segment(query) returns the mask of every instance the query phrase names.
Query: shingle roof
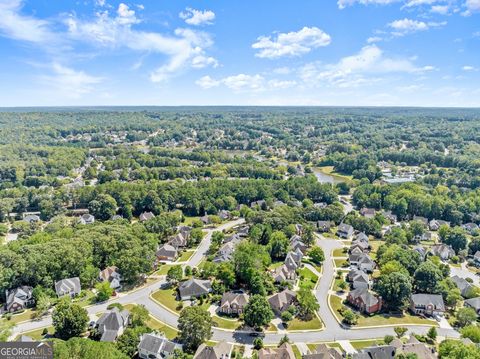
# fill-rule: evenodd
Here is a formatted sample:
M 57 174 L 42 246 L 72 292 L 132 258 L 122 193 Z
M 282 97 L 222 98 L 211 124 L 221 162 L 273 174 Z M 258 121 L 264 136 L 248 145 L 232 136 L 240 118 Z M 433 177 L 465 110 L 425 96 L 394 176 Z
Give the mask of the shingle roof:
M 55 282 L 55 290 L 57 294 L 57 295 L 61 295 L 65 293 L 73 292 L 78 294 L 81 290 L 81 286 L 79 277 L 75 277 L 71 278 L 63 279 L 62 280 Z
M 176 345 L 172 342 L 163 337 L 156 334 L 146 333 L 141 337 L 141 341 L 138 345 L 138 350 L 142 349 L 154 353 L 159 353 L 163 352 L 172 353 Z
M 433 294 L 425 294 L 419 293 L 421 294 L 414 294 L 411 296 L 412 302 L 413 300 L 414 305 L 418 306 L 419 305 L 423 306 L 430 305 L 430 304 L 434 305 L 436 309 L 444 311 L 445 309 L 443 299 L 441 295 Z

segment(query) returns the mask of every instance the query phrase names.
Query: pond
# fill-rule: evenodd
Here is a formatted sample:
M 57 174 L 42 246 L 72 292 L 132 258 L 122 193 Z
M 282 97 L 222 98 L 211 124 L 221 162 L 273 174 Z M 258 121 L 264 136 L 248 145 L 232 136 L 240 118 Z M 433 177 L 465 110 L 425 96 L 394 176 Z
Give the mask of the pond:
M 345 182 L 342 178 L 329 174 L 323 172 L 319 169 L 314 167 L 313 172 L 317 178 L 317 180 L 321 183 L 333 183 L 331 184 Z

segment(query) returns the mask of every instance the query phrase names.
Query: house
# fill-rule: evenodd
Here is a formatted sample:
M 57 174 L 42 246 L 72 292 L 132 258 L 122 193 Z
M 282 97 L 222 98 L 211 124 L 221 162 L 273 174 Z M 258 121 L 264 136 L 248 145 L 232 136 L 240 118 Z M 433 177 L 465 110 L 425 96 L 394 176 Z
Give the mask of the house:
M 87 213 L 82 215 L 79 218 L 79 223 L 85 225 L 89 224 L 93 224 L 95 221 L 95 217 L 92 215 Z
M 273 311 L 278 315 L 279 315 L 290 307 L 296 300 L 296 294 L 293 290 L 286 289 L 281 292 L 275 294 L 270 297 L 268 301 Z
M 354 289 L 363 288 L 367 288 L 367 290 L 370 286 L 370 282 L 369 277 L 364 271 L 357 269 L 352 269 L 347 275 L 347 280 L 352 283 L 352 288 Z
M 385 218 L 391 222 L 392 223 L 398 222 L 397 221 L 397 216 L 390 211 L 382 211 L 381 213 L 383 216 Z
M 229 359 L 232 348 L 232 345 L 225 342 L 226 341 L 222 341 L 213 346 L 209 346 L 205 344 L 201 344 L 196 351 L 192 359 Z
M 429 229 L 432 231 L 438 231 L 440 227 L 444 225 L 449 226 L 450 226 L 450 223 L 446 221 L 433 219 L 429 222 Z
M 451 277 L 451 279 L 455 284 L 460 291 L 462 297 L 467 298 L 472 291 L 474 287 L 474 286 L 467 281 L 467 280 L 456 275 Z
M 479 230 L 479 226 L 475 223 L 469 222 L 471 223 L 466 223 L 461 226 L 465 231 L 472 235 Z
M 451 258 L 456 254 L 450 245 L 442 244 L 437 244 L 431 247 L 430 253 L 436 256 L 445 261 L 450 259 Z
M 101 282 L 107 281 L 110 282 L 110 287 L 116 290 L 120 289 L 121 287 L 121 282 L 123 279 L 116 266 L 110 266 L 101 271 L 100 271 L 98 279 Z
M 318 221 L 317 224 L 317 230 L 320 232 L 329 232 L 333 225 L 334 224 L 330 221 Z
M 424 262 L 425 259 L 427 254 L 427 250 L 423 247 L 419 245 L 417 246 L 416 246 L 412 249 L 415 251 L 418 253 L 419 253 L 420 257 Z
M 122 220 L 123 218 L 123 216 L 121 215 L 115 214 L 117 215 L 113 215 L 111 219 L 113 221 Z
M 418 243 L 422 241 L 431 241 L 433 237 L 433 234 L 430 232 L 425 232 L 420 235 L 415 235 L 412 239 L 412 240 L 414 243 Z
M 338 348 L 331 348 L 329 347 L 325 344 L 318 344 L 312 351 L 310 354 L 306 354 L 302 355 L 302 359 L 341 359 L 343 358 L 343 354 L 341 352 Z
M 353 306 L 362 312 L 368 314 L 375 313 L 381 310 L 382 306 L 382 300 L 378 297 L 370 292 L 367 288 L 359 288 L 349 292 L 347 296 L 347 301 Z
M 364 253 L 359 254 L 352 262 L 352 255 L 350 255 L 350 264 L 355 266 L 359 269 L 365 272 L 373 272 L 373 269 L 374 271 L 376 265 L 374 261 L 366 254 Z
M 283 264 L 283 265 L 277 268 L 272 272 L 272 276 L 275 283 L 294 282 L 296 281 L 297 277 L 297 275 L 296 270 Z
M 252 208 L 256 208 L 257 207 L 261 209 L 268 209 L 267 205 L 265 200 L 257 200 L 259 201 L 254 201 L 250 203 L 250 207 Z
M 242 236 L 238 233 L 234 233 L 234 234 L 227 236 L 223 241 L 224 243 L 228 243 L 230 242 L 234 243 L 238 243 L 242 240 Z M 248 235 L 248 231 L 247 229 L 247 233 Z
M 205 216 L 200 217 L 200 221 L 205 225 L 209 225 L 211 222 L 210 217 L 207 215 L 203 215 Z
M 356 234 L 354 239 L 353 242 L 366 242 L 368 245 L 369 240 L 368 236 L 363 232 L 360 232 Z
M 320 209 L 326 208 L 327 207 L 327 203 L 325 202 L 317 202 L 313 204 L 314 207 Z
M 5 307 L 7 312 L 13 313 L 14 312 L 25 309 L 33 305 L 35 301 L 34 300 L 32 295 L 33 291 L 33 288 L 29 286 L 21 286 L 16 288 L 8 290 L 7 289 L 5 293 L 6 301 Z
M 352 264 L 356 264 L 361 255 L 365 254 L 364 253 L 362 249 L 357 247 L 356 247 L 349 249 L 350 254 L 349 255 L 349 262 Z
M 176 347 L 175 343 L 168 340 L 164 337 L 160 335 L 153 333 L 144 333 L 140 338 L 140 342 L 137 347 L 138 351 L 138 357 L 142 359 L 162 359 L 168 357 L 173 354 Z
M 155 217 L 155 215 L 151 212 L 144 212 L 140 214 L 139 219 L 142 223 L 143 222 L 147 221 Z
M 411 335 L 408 341 L 404 343 L 399 339 L 395 338 L 389 345 L 395 347 L 397 355 L 401 354 L 408 355 L 414 355 L 418 358 L 427 359 L 433 359 L 437 358 L 435 353 L 435 349 L 429 347 L 425 344 L 420 342 L 415 336 Z
M 375 217 L 375 209 L 371 208 L 362 208 L 360 211 L 360 213 L 363 217 L 368 218 L 370 219 Z
M 380 346 L 373 346 L 364 348 L 359 351 L 352 356 L 353 359 L 384 359 L 395 358 L 396 352 L 396 348 L 390 345 L 382 345 Z
M 370 247 L 369 243 L 364 241 L 360 241 L 356 240 L 357 241 L 353 241 L 350 247 L 349 251 L 351 252 L 358 248 L 362 253 L 365 253 L 369 251 Z
M 223 244 L 218 251 L 215 258 L 214 257 L 213 262 L 218 263 L 225 262 L 231 260 L 233 253 L 235 249 L 236 243 L 232 241 L 233 242 L 228 242 Z
M 296 270 L 301 265 L 301 261 L 303 257 L 303 253 L 299 250 L 297 249 L 296 251 L 292 251 L 288 252 L 284 262 L 286 266 L 290 269 Z
M 347 224 L 343 223 L 341 223 L 338 228 L 337 233 L 337 234 L 340 238 L 349 239 L 351 238 L 354 232 L 354 231 L 353 227 Z
M 420 216 L 415 216 L 417 215 L 413 216 L 413 221 L 417 221 L 423 224 L 423 225 L 428 226 L 428 222 L 429 223 L 427 218 Z
M 307 252 L 308 246 L 300 239 L 302 238 L 298 236 L 294 236 L 291 238 L 296 237 L 295 239 L 291 240 L 290 244 L 291 248 L 295 251 L 297 251 L 297 248 L 303 254 Z
M 303 234 L 304 229 L 303 225 L 299 224 L 295 224 L 295 230 L 297 235 L 299 235 L 299 236 Z
M 171 262 L 175 261 L 178 255 L 178 252 L 176 248 L 170 244 L 166 243 L 159 247 L 156 253 L 157 262 L 163 262 L 167 261 Z
M 67 295 L 73 298 L 74 297 L 80 294 L 81 290 L 81 286 L 79 277 L 72 277 L 74 278 L 63 279 L 59 281 L 55 282 L 55 290 L 58 297 L 61 297 Z
M 100 335 L 100 341 L 109 342 L 114 342 L 118 337 L 122 335 L 129 322 L 129 318 L 130 314 L 128 310 L 124 310 L 120 311 L 116 306 L 114 308 L 104 313 L 97 321 L 96 326 Z
M 419 314 L 431 316 L 436 315 L 442 315 L 445 311 L 445 307 L 442 296 L 437 294 L 424 294 L 420 293 L 411 295 L 409 309 L 415 314 Z
M 217 215 L 223 220 L 227 220 L 231 218 L 232 216 L 230 212 L 226 210 L 220 210 Z
M 472 308 L 476 311 L 479 316 L 480 314 L 480 297 L 478 297 L 474 298 L 468 299 L 464 301 L 464 306 Z
M 39 222 L 40 221 L 40 217 L 38 215 L 34 214 L 28 214 L 23 218 L 23 222 L 24 221 L 30 224 L 33 223 Z
M 263 348 L 262 349 L 258 351 L 258 359 L 295 359 L 295 355 L 292 347 L 289 343 L 285 343 L 280 346 L 281 347 L 275 348 L 271 347 Z
M 243 313 L 245 307 L 249 300 L 248 294 L 241 292 L 227 292 L 222 295 L 220 305 L 218 311 L 221 313 L 229 315 L 232 314 L 239 315 Z
M 249 235 L 250 227 L 248 225 L 245 225 L 238 227 L 236 230 L 237 233 L 236 233 L 239 237 L 244 238 L 248 236 Z
M 181 232 L 172 237 L 168 243 L 172 246 L 176 248 L 177 250 L 180 248 L 186 247 L 188 243 L 188 236 L 187 236 Z
M 211 283 L 210 280 L 204 280 L 193 278 L 188 280 L 181 283 L 178 288 L 179 294 L 181 300 L 189 300 L 193 298 L 197 298 L 201 296 L 206 295 L 212 291 Z

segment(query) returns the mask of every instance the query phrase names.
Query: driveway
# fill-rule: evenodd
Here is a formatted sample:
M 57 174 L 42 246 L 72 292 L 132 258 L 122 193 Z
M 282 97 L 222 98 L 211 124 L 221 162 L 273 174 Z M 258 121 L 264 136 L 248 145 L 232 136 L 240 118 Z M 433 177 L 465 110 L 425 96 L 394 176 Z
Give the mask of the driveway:
M 476 286 L 480 286 L 480 276 L 476 275 L 470 271 L 468 269 L 465 262 L 462 262 L 460 268 L 458 267 L 450 266 L 450 276 L 457 276 L 465 279 L 470 278 L 471 278 L 473 282 Z

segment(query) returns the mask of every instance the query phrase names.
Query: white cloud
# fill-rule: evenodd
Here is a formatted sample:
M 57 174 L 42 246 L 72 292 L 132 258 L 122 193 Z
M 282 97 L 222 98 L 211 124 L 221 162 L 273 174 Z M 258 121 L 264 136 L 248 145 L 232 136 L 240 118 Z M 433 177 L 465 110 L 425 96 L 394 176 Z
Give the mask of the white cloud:
M 192 67 L 197 68 L 204 68 L 210 66 L 214 68 L 218 67 L 219 65 L 218 61 L 213 57 L 206 56 L 202 55 L 198 55 L 193 58 L 191 64 L 192 62 Z
M 367 39 L 367 43 L 370 43 L 368 44 L 379 42 L 383 40 L 381 37 L 377 36 L 372 36 L 374 37 L 370 37 Z
M 433 6 L 432 6 L 430 11 L 433 13 L 436 13 L 442 15 L 446 15 L 449 13 L 450 9 L 451 8 L 447 5 L 435 5 Z
M 337 4 L 340 9 L 344 9 L 345 7 L 354 5 L 358 3 L 358 4 L 365 5 L 388 5 L 397 2 L 402 1 L 400 0 L 337 0 Z
M 466 0 L 465 4 L 466 10 L 461 14 L 465 16 L 470 16 L 472 13 L 480 11 L 480 0 Z
M 23 3 L 21 0 L 0 0 L 0 32 L 6 36 L 15 40 L 19 40 L 39 44 L 47 44 L 52 45 L 52 42 L 57 42 L 58 38 L 49 28 L 49 24 L 47 21 L 20 14 Z
M 186 10 L 178 15 L 188 24 L 191 25 L 197 25 L 212 24 L 215 17 L 215 12 L 208 10 L 198 10 L 191 8 L 186 8 Z
M 140 22 L 136 17 L 135 11 L 130 9 L 129 6 L 123 3 L 120 3 L 117 10 L 118 17 L 117 18 L 118 23 L 123 25 L 127 25 L 134 24 Z
M 96 0 L 95 3 L 95 5 L 102 7 L 106 5 L 106 0 Z
M 219 86 L 222 83 L 219 81 L 214 79 L 207 75 L 202 77 L 195 82 L 197 85 L 205 89 L 207 89 Z
M 95 91 L 95 85 L 97 85 L 104 80 L 100 77 L 92 76 L 82 71 L 78 71 L 54 62 L 51 67 L 53 74 L 40 77 L 45 83 L 46 85 L 55 87 L 63 95 L 73 98 L 79 98 L 83 95 Z
M 462 69 L 464 71 L 474 71 L 478 70 L 476 68 L 472 66 L 466 65 L 467 66 L 463 66 Z
M 293 80 L 283 80 L 273 79 L 269 81 L 268 80 L 268 84 L 269 88 L 274 89 L 285 89 L 293 87 L 297 84 L 297 82 Z
M 264 83 L 264 79 L 261 75 L 255 74 L 257 75 L 239 74 L 237 75 L 229 76 L 223 79 L 222 83 L 229 88 L 235 91 L 250 90 L 258 91 L 263 89 Z
M 421 21 L 413 20 L 406 18 L 400 20 L 396 20 L 390 23 L 389 24 L 388 26 L 395 30 L 395 34 L 399 34 L 397 35 L 427 30 L 429 28 L 427 24 L 425 22 Z
M 252 48 L 260 51 L 254 55 L 261 58 L 276 58 L 284 56 L 298 56 L 310 52 L 312 49 L 326 46 L 331 43 L 331 37 L 327 33 L 316 27 L 305 27 L 296 32 L 282 33 L 278 33 L 275 37 L 269 36 L 260 36 L 254 44 L 252 44 Z

